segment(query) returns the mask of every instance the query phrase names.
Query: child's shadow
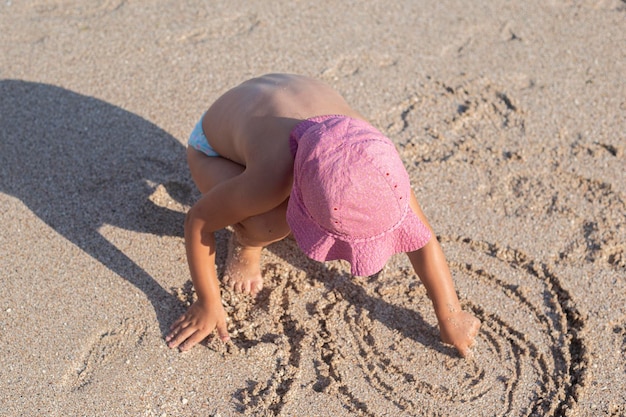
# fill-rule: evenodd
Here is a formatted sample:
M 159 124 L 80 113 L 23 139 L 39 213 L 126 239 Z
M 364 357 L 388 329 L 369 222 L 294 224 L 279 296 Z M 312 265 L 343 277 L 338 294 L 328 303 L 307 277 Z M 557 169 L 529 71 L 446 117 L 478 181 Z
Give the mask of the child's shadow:
M 44 222 L 108 268 L 143 291 L 153 305 L 163 332 L 180 303 L 132 260 L 99 233 L 100 226 L 109 225 L 128 230 L 159 235 L 181 236 L 185 214 L 155 205 L 149 199 L 157 184 L 165 184 L 169 194 L 181 203 L 186 204 L 194 197 L 186 168 L 184 147 L 170 135 L 153 124 L 116 106 L 51 85 L 15 80 L 1 80 L 0 85 L 0 191 L 19 199 Z
M 267 248 L 275 255 L 298 269 L 309 271 L 318 271 L 313 279 L 323 283 L 328 291 L 335 291 L 341 294 L 341 298 L 354 306 L 358 312 L 365 310 L 371 319 L 379 322 L 392 331 L 399 332 L 402 336 L 445 355 L 457 358 L 456 349 L 441 342 L 438 328 L 428 323 L 416 309 L 389 302 L 380 297 L 369 294 L 364 285 L 372 286 L 376 283 L 383 284 L 379 280 L 383 279 L 380 272 L 367 278 L 356 278 L 346 272 L 330 268 L 326 265 L 308 258 L 304 255 L 294 256 L 298 251 L 293 249 L 298 246 L 294 240 L 287 239 L 273 244 Z M 430 303 L 429 298 L 423 301 Z M 419 280 L 416 275 L 414 280 Z M 408 285 L 406 291 L 410 291 Z

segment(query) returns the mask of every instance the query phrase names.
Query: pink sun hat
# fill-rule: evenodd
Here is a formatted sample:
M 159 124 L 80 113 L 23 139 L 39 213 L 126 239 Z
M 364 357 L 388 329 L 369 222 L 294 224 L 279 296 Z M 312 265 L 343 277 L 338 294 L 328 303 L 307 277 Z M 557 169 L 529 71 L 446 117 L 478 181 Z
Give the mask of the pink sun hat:
M 410 207 L 411 189 L 408 175 L 393 143 L 379 131 L 365 121 L 344 116 L 319 116 L 299 123 L 291 133 L 290 144 L 294 159 L 293 186 L 287 208 L 287 221 L 298 245 L 308 257 L 321 262 L 339 259 L 347 260 L 351 265 L 351 274 L 359 276 L 370 276 L 380 271 L 393 254 L 418 250 L 429 242 L 431 232 Z

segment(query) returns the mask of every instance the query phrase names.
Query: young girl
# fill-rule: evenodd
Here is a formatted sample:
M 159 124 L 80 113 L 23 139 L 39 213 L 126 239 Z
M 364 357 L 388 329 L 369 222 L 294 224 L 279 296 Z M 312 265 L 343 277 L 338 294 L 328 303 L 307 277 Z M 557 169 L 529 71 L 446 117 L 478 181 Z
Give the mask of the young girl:
M 261 249 L 292 234 L 305 254 L 318 261 L 341 259 L 349 261 L 353 275 L 368 276 L 379 272 L 392 254 L 405 252 L 432 300 L 443 342 L 453 345 L 463 357 L 468 355 L 480 325 L 479 319 L 461 309 L 444 255 L 411 189 L 408 175 L 392 142 L 364 120 L 339 94 L 320 81 L 297 75 L 271 74 L 247 81 L 225 93 L 208 110 L 194 129 L 189 140 L 188 161 L 192 176 L 203 196 L 187 213 L 185 224 L 186 251 L 191 277 L 198 299 L 172 326 L 166 340 L 171 348 L 188 350 L 215 330 L 223 342 L 229 339 L 215 266 L 215 231 L 230 225 L 234 231 L 230 244 L 224 280 L 232 289 L 255 296 L 263 287 L 260 263 Z

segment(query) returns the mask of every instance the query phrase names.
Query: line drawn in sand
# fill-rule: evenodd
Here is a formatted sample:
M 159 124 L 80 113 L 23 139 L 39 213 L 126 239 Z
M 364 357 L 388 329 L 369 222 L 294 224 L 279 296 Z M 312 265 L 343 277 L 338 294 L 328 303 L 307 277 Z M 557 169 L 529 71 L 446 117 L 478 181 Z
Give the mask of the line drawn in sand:
M 54 0 L 52 1 L 37 1 L 32 6 L 37 13 L 44 17 L 65 18 L 79 18 L 83 19 L 88 18 L 102 17 L 119 9 L 126 3 L 126 0 Z
M 441 236 L 440 240 L 448 254 L 464 308 L 473 311 L 483 322 L 472 361 L 459 358 L 453 348 L 441 344 L 430 302 L 423 286 L 417 282 L 409 267 L 389 268 L 370 278 L 352 278 L 340 264 L 321 265 L 304 259 L 310 265 L 287 272 L 280 265 L 269 263 L 265 269 L 267 285 L 256 302 L 227 303 L 238 333 L 233 335 L 234 355 L 272 347 L 272 356 L 259 356 L 274 362 L 274 369 L 266 379 L 251 381 L 234 393 L 238 411 L 246 415 L 277 416 L 294 406 L 291 399 L 321 394 L 333 397 L 351 415 L 374 416 L 392 413 L 398 416 L 463 414 L 465 409 L 482 410 L 484 416 L 535 415 L 561 417 L 578 406 L 576 402 L 586 382 L 589 356 L 585 332 L 586 319 L 550 265 L 530 258 L 521 251 L 465 237 Z

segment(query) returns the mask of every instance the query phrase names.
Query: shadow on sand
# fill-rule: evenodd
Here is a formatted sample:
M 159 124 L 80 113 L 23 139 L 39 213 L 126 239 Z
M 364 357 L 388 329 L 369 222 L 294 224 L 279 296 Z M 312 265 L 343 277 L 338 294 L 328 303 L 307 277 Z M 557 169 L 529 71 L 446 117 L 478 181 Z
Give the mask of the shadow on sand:
M 0 192 L 16 197 L 49 226 L 118 275 L 127 280 L 145 293 L 155 310 L 161 331 L 165 334 L 169 325 L 182 310 L 182 303 L 125 254 L 98 233 L 101 226 L 110 225 L 127 230 L 163 236 L 182 236 L 184 214 L 155 205 L 149 198 L 158 184 L 164 184 L 170 195 L 183 204 L 191 204 L 197 195 L 188 173 L 184 147 L 173 137 L 152 123 L 116 106 L 51 85 L 15 80 L 1 80 L 0 85 Z M 438 350 L 450 351 L 431 341 L 434 330 L 415 312 L 368 295 L 346 275 L 324 269 L 325 273 L 320 278 L 330 291 L 338 291 L 357 305 L 370 311 L 372 317 L 389 327 Z M 269 248 L 277 255 L 299 268 L 306 268 L 310 261 L 303 256 L 293 259 L 284 251 L 295 242 L 282 242 Z M 220 240 L 228 239 L 222 232 Z M 218 250 L 225 249 L 222 241 Z
M 286 239 L 270 245 L 267 249 L 275 255 L 296 268 L 306 271 L 311 271 L 315 281 L 322 282 L 327 291 L 337 293 L 341 295 L 340 299 L 346 300 L 355 307 L 358 316 L 362 310 L 367 311 L 369 318 L 381 323 L 389 329 L 400 333 L 405 337 L 445 355 L 452 357 L 458 357 L 455 348 L 441 343 L 438 327 L 429 324 L 415 308 L 407 307 L 386 301 L 365 289 L 384 288 L 385 284 L 382 271 L 369 277 L 355 278 L 347 272 L 313 260 L 303 255 L 294 257 L 296 242 L 290 239 Z M 265 300 L 269 295 L 265 288 L 258 297 Z M 266 272 L 271 271 L 272 267 L 266 267 Z M 431 303 L 430 299 L 425 299 L 424 302 Z M 414 276 L 415 281 L 419 281 L 418 277 Z M 288 329 L 294 326 L 283 326 Z M 326 319 L 323 313 L 321 318 Z M 411 289 L 407 287 L 407 292 Z
M 102 236 L 98 230 L 105 224 L 132 231 L 171 236 L 182 236 L 184 214 L 155 205 L 149 199 L 157 184 L 164 184 L 171 196 L 186 205 L 194 198 L 185 160 L 185 149 L 176 139 L 150 122 L 111 104 L 50 85 L 14 80 L 1 80 L 0 85 L 0 191 L 19 199 L 45 223 L 111 270 L 144 292 L 154 307 L 161 330 L 165 332 L 176 311 L 180 309 L 180 302 L 126 255 Z

